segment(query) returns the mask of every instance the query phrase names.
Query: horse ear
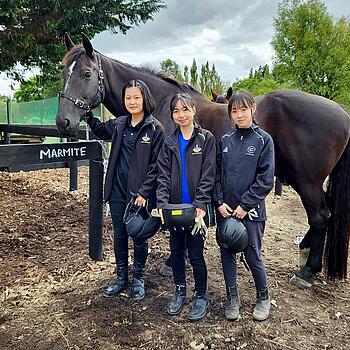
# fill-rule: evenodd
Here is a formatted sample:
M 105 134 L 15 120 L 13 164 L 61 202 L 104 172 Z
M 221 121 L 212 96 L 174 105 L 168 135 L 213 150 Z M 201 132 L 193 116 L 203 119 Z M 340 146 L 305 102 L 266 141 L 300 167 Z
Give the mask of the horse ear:
M 93 52 L 94 50 L 90 41 L 88 37 L 83 33 L 81 33 L 83 41 L 83 46 L 87 55 L 90 59 L 93 59 Z
M 233 93 L 233 91 L 232 87 L 229 87 L 229 90 L 228 88 L 226 98 L 228 101 L 231 97 Z
M 67 32 L 65 32 L 64 35 L 64 42 L 68 52 L 69 51 L 75 46 L 75 45 L 73 41 L 71 39 Z
M 211 94 L 214 102 L 215 100 L 216 102 L 216 99 L 218 95 L 218 94 L 211 89 Z

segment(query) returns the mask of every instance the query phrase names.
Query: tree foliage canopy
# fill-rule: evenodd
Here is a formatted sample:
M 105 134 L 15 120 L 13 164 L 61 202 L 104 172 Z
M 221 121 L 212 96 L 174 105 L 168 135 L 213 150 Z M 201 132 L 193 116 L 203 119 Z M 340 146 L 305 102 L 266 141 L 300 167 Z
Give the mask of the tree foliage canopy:
M 5 104 L 7 102 L 8 98 L 8 97 L 5 96 L 0 94 L 0 104 Z
M 186 80 L 185 79 L 181 71 L 179 64 L 175 62 L 175 61 L 168 58 L 160 62 L 161 73 L 167 76 L 180 82 L 184 82 Z
M 282 83 L 275 80 L 272 74 L 268 65 L 260 66 L 255 70 L 251 69 L 248 77 L 236 80 L 232 85 L 233 92 L 241 89 L 246 90 L 253 94 L 255 96 L 263 95 L 277 89 L 286 88 L 289 86 L 285 83 Z
M 214 64 L 213 63 L 211 69 L 208 60 L 206 63 L 201 66 L 201 73 L 199 77 L 199 81 L 198 83 L 200 90 L 207 98 L 211 99 L 212 96 L 211 91 L 214 91 L 218 93 L 218 94 L 222 94 L 227 88 L 226 84 L 220 77 L 218 73 Z
M 197 64 L 195 59 L 194 57 L 190 70 L 190 80 L 189 82 L 193 87 L 198 88 L 198 77 Z
M 211 90 L 212 90 L 220 94 L 224 92 L 227 88 L 228 84 L 223 81 L 220 77 L 213 63 L 211 68 L 208 61 L 200 66 L 200 74 L 198 74 L 198 70 L 196 61 L 194 58 L 190 69 L 188 66 L 184 66 L 183 73 L 178 63 L 171 59 L 167 59 L 160 62 L 161 71 L 163 74 L 180 82 L 188 83 L 205 95 L 209 100 L 211 97 Z
M 66 50 L 62 42 L 63 33 L 68 31 L 73 40 L 78 40 L 82 31 L 90 37 L 105 30 L 109 30 L 114 33 L 119 32 L 124 33 L 133 26 L 138 25 L 152 19 L 153 14 L 165 7 L 162 0 L 122 0 L 118 1 L 106 0 L 76 0 L 72 1 L 62 0 L 0 0 L 0 71 L 14 72 L 14 78 L 20 79 L 14 70 L 17 63 L 27 68 L 39 67 L 44 74 L 48 71 L 56 69 Z
M 275 53 L 274 62 L 274 75 L 278 80 L 286 82 L 293 87 L 332 99 L 341 100 L 346 100 L 347 88 L 350 77 L 350 23 L 344 17 L 336 20 L 328 13 L 325 4 L 318 0 L 281 0 L 278 6 L 277 16 L 274 20 L 275 33 L 271 43 Z

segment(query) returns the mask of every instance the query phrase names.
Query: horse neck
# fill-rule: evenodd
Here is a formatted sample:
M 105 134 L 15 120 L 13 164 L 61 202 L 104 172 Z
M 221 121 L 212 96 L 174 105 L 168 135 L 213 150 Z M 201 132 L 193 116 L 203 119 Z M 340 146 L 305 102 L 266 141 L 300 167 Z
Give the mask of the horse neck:
M 156 104 L 153 114 L 164 126 L 167 135 L 174 129 L 174 124 L 170 116 L 170 112 L 169 107 L 171 98 L 177 93 L 183 92 L 179 86 L 159 77 L 153 73 L 134 68 L 121 62 L 102 56 L 102 63 L 105 75 L 105 93 L 104 104 L 111 113 L 117 117 L 123 114 L 121 92 L 124 85 L 132 79 L 141 79 L 148 85 L 155 100 Z M 206 126 L 208 125 L 210 129 L 214 129 L 212 125 L 213 121 L 208 120 L 209 116 L 218 114 L 214 112 L 209 114 L 205 113 L 205 109 L 211 109 L 210 104 L 200 93 L 193 91 L 192 94 L 197 106 L 204 104 L 204 106 L 199 107 L 200 112 L 199 120 Z M 214 134 L 220 134 L 220 130 L 215 130 Z
M 122 101 L 121 92 L 123 87 L 127 82 L 133 78 L 128 79 L 119 73 L 119 66 L 118 62 L 101 55 L 102 66 L 104 73 L 104 81 L 105 95 L 103 103 L 106 108 L 115 116 L 120 116 L 124 113 Z
M 175 86 L 173 87 L 167 82 L 150 73 L 139 70 L 115 60 L 110 59 L 106 56 L 102 56 L 102 62 L 105 78 L 105 93 L 104 104 L 115 116 L 119 116 L 123 111 L 121 93 L 123 86 L 132 79 L 141 79 L 147 84 L 155 98 L 157 103 L 157 109 L 160 101 L 164 101 L 165 98 L 171 96 L 171 89 L 174 95 L 178 90 Z

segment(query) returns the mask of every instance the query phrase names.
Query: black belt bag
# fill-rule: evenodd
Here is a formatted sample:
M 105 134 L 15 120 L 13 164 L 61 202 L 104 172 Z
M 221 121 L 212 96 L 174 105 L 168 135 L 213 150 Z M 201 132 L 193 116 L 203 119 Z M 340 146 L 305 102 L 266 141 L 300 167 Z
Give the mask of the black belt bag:
M 196 212 L 196 208 L 191 204 L 168 204 L 162 209 L 165 225 L 169 230 L 177 232 L 191 231 L 194 226 L 195 222 Z

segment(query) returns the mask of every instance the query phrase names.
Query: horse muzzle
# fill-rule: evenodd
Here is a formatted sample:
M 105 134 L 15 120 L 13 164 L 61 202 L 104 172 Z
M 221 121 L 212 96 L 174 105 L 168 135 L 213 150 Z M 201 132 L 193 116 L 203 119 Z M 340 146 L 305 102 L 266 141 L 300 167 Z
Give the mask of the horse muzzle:
M 57 115 L 56 118 L 56 125 L 60 135 L 65 136 L 72 137 L 77 136 L 79 129 L 79 124 L 80 118 L 76 121 L 64 116 Z

